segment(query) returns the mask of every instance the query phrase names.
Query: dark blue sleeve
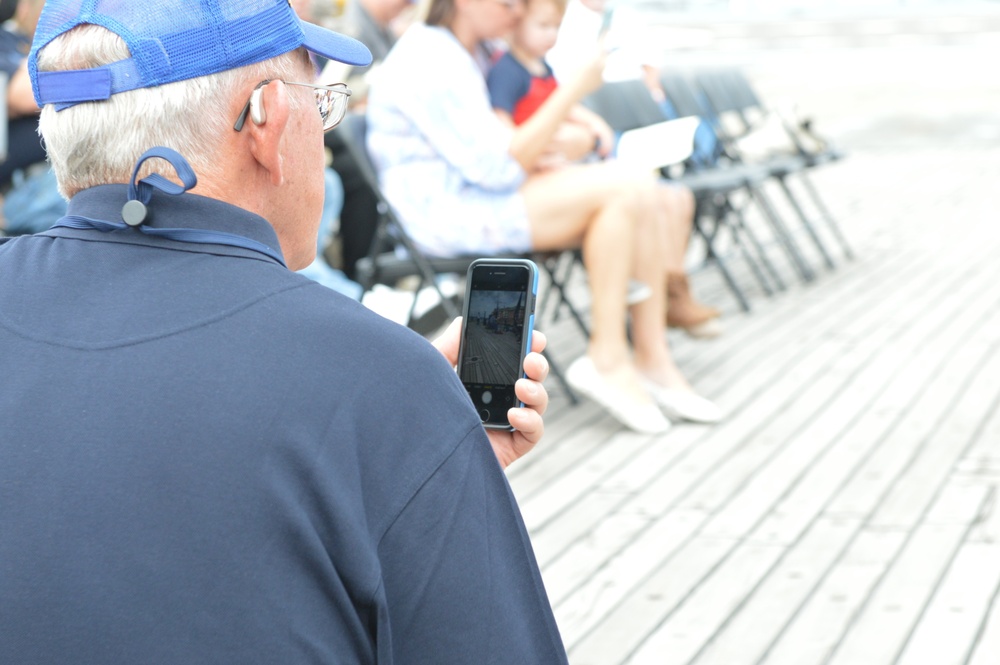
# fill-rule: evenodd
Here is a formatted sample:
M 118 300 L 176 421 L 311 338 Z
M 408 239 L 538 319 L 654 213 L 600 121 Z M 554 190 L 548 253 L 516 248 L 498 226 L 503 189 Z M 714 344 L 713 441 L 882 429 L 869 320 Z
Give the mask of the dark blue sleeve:
M 436 665 L 540 664 L 557 665 L 568 662 L 521 516 L 506 479 L 480 426 L 475 428 L 419 490 L 384 536 L 379 546 L 384 596 L 378 630 L 378 662 Z
M 490 94 L 491 104 L 494 109 L 502 110 L 512 115 L 517 102 L 527 94 L 530 87 L 530 74 L 507 52 L 496 63 L 491 69 L 487 77 L 487 86 Z

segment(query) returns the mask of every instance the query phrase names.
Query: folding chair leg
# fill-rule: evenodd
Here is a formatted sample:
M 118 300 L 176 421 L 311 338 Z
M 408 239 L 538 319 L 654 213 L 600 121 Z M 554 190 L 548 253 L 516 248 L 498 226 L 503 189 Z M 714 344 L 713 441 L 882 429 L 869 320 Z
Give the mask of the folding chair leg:
M 584 335 L 589 338 L 590 334 L 589 329 L 579 312 L 566 295 L 565 287 L 573 271 L 576 261 L 575 255 L 570 251 L 563 251 L 554 260 L 549 258 L 539 262 L 546 271 L 549 276 L 551 288 L 555 290 L 557 297 L 553 321 L 557 320 L 560 308 L 565 307 L 571 315 Z M 564 273 L 560 276 L 559 271 L 565 255 L 569 255 L 569 260 Z M 543 310 L 548 311 L 548 297 L 539 311 L 538 319 L 542 317 Z
M 550 284 L 555 284 L 557 280 L 556 277 L 559 272 L 560 265 L 562 262 L 562 253 L 554 257 L 540 257 L 536 263 L 540 265 L 548 275 Z M 553 300 L 550 298 L 545 298 L 538 304 L 536 318 L 538 320 L 545 318 L 548 314 L 551 307 L 549 304 Z M 565 275 L 561 279 L 567 279 L 573 268 L 573 264 L 571 261 Z M 558 315 L 559 304 L 557 302 L 556 307 Z
M 571 258 L 565 272 L 561 277 L 558 273 L 559 265 L 551 266 L 548 260 L 541 263 L 549 275 L 551 287 L 558 299 L 555 306 L 557 314 L 560 307 L 565 307 L 573 318 L 585 337 L 590 338 L 590 333 L 589 328 L 579 312 L 572 302 L 567 297 L 565 291 L 565 285 L 572 271 L 576 260 L 574 256 Z
M 714 262 L 722 275 L 724 280 L 737 301 L 741 309 L 747 313 L 751 310 L 750 304 L 742 290 L 731 273 L 725 261 L 715 247 L 714 242 L 715 233 L 709 233 L 704 227 L 700 215 L 696 213 L 693 226 L 696 232 L 702 237 L 706 244 L 706 259 Z
M 787 182 L 787 177 L 779 177 L 778 181 L 788 201 L 813 241 L 828 268 L 833 271 L 836 267 L 835 264 L 816 230 L 791 190 Z
M 754 232 L 750 228 L 741 214 L 740 222 L 742 230 L 751 241 L 761 259 L 762 264 L 764 265 L 777 291 L 783 291 L 787 290 L 787 286 L 779 274 L 774 265 L 767 256 L 767 252 L 762 243 Z
M 809 282 L 815 278 L 815 274 L 805 261 L 799 250 L 790 232 L 775 211 L 767 195 L 758 187 L 748 187 L 751 196 L 761 210 L 774 231 L 777 239 L 804 281 Z
M 742 211 L 730 206 L 731 213 L 735 220 L 732 224 L 734 237 L 739 244 L 762 288 L 767 296 L 773 296 L 775 289 L 783 291 L 787 288 L 768 258 L 762 244 L 746 223 L 745 218 Z M 754 249 L 757 256 L 756 261 L 751 255 L 746 245 L 747 240 Z M 766 277 L 760 267 L 762 265 L 767 272 Z M 774 288 L 770 287 L 773 282 Z
M 821 216 L 840 245 L 845 257 L 849 260 L 854 260 L 854 255 L 853 251 L 848 243 L 835 219 L 830 212 L 824 201 L 823 201 L 811 180 L 804 171 L 800 176 L 801 180 L 807 192 Z

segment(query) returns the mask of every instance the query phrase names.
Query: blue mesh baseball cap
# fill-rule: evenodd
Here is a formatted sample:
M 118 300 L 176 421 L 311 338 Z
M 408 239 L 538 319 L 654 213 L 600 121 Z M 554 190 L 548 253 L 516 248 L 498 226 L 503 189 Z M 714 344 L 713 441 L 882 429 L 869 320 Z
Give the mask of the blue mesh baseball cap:
M 29 55 L 28 68 L 36 101 L 40 106 L 51 103 L 61 109 L 78 103 L 104 100 L 116 93 L 208 75 L 269 59 L 301 47 L 321 56 L 351 65 L 362 66 L 371 64 L 371 53 L 361 42 L 298 19 L 288 0 L 47 0 L 42 11 Z M 131 58 L 93 69 L 50 72 L 37 72 L 37 52 L 58 36 L 84 23 L 101 26 L 121 37 L 131 52 Z

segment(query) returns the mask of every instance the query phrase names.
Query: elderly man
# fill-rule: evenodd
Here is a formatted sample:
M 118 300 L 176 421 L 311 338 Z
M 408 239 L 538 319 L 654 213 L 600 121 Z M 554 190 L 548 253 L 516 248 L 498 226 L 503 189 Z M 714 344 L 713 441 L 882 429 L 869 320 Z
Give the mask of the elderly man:
M 488 437 L 447 360 L 425 340 L 291 271 L 313 260 L 323 189 L 323 132 L 341 120 L 348 90 L 314 85 L 309 52 L 358 65 L 369 61 L 367 49 L 349 38 L 298 22 L 287 0 L 162 0 L 153 4 L 115 0 L 47 0 L 28 65 L 42 114 L 40 126 L 70 212 L 51 231 L 0 243 L 0 663 L 561 663 L 565 656 L 527 535 L 501 468 L 536 444 L 543 428 L 545 359 L 532 353 L 516 390 L 528 407 L 510 411 L 514 431 Z M 453 326 L 438 347 L 453 362 L 458 330 Z

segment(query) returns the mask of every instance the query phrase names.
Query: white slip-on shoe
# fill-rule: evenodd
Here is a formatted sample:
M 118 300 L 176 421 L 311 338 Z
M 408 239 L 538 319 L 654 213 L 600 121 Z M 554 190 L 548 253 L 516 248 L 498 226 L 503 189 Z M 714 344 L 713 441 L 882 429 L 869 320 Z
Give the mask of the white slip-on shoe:
M 653 434 L 662 433 L 670 429 L 670 422 L 654 403 L 641 404 L 636 402 L 618 388 L 612 385 L 597 371 L 589 357 L 585 355 L 577 359 L 566 369 L 565 376 L 567 381 L 573 389 L 589 398 L 604 408 L 615 418 L 627 427 L 638 432 Z
M 666 388 L 644 378 L 644 385 L 650 394 L 671 420 L 686 420 L 696 422 L 712 424 L 721 421 L 723 417 L 722 410 L 713 402 L 693 392 Z

